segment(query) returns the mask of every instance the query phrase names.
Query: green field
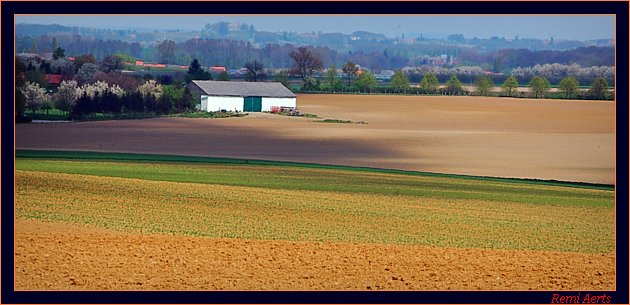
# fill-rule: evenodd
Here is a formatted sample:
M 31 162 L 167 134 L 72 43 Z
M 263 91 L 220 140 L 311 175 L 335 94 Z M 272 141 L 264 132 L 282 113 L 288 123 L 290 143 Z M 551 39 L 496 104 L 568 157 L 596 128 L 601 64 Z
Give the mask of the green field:
M 614 191 L 610 186 L 476 177 L 278 162 L 228 159 L 123 154 L 18 151 L 16 155 L 16 218 L 73 223 L 133 232 L 250 239 L 335 242 L 355 242 L 505 249 L 523 249 L 597 253 L 611 253 L 614 249 Z

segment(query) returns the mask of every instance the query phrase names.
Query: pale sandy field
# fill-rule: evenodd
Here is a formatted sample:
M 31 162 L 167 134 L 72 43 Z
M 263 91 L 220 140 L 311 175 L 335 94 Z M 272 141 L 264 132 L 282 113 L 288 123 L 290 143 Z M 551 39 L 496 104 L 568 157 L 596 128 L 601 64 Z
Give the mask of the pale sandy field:
M 17 220 L 15 253 L 16 271 L 15 290 L 384 290 L 613 290 L 615 286 L 614 254 L 591 254 L 542 251 L 473 249 L 372 244 L 275 241 L 132 234 L 67 224 L 47 223 L 34 220 Z
M 299 95 L 298 104 L 301 113 L 317 114 L 321 118 L 333 118 L 368 123 L 356 124 L 320 123 L 311 118 L 286 117 L 261 113 L 252 114 L 244 118 L 212 119 L 164 118 L 138 120 L 43 124 L 17 124 L 16 129 L 16 149 L 52 149 L 166 154 L 245 158 L 309 162 L 473 175 L 546 179 L 614 184 L 615 162 L 615 102 L 469 97 L 322 95 Z

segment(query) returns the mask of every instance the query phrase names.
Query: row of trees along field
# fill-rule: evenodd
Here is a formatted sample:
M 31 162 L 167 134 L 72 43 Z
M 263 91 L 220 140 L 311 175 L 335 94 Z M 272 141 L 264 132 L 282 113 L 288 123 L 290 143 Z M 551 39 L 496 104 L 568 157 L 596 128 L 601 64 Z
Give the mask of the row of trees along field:
M 346 81 L 333 72 L 335 67 L 331 66 L 326 78 L 321 80 L 307 77 L 299 91 L 304 92 L 362 93 L 411 94 L 438 95 L 467 95 L 544 98 L 579 99 L 588 99 L 603 100 L 610 99 L 614 96 L 609 90 L 608 83 L 605 77 L 597 77 L 589 88 L 582 87 L 575 77 L 569 76 L 562 79 L 558 85 L 556 93 L 550 93 L 551 83 L 543 76 L 534 76 L 526 85 L 527 90 L 519 90 L 520 85 L 515 76 L 510 76 L 501 84 L 495 84 L 489 76 L 477 76 L 472 86 L 464 86 L 457 76 L 453 75 L 444 83 L 440 83 L 436 75 L 430 72 L 424 75 L 421 81 L 417 85 L 412 85 L 407 76 L 400 70 L 396 71 L 388 86 L 380 85 L 374 75 L 367 70 L 357 76 L 350 74 Z M 498 86 L 499 90 L 495 90 Z
M 110 55 L 99 61 L 89 54 L 77 56 L 72 61 L 65 58 L 64 49 L 56 48 L 52 61 L 39 61 L 34 58 L 16 59 L 16 83 L 17 87 L 16 106 L 18 114 L 29 108 L 33 114 L 39 109 L 47 111 L 56 109 L 71 118 L 91 118 L 97 113 L 114 116 L 141 114 L 147 115 L 162 114 L 194 110 L 194 99 L 185 84 L 193 80 L 213 80 L 212 74 L 204 70 L 197 59 L 192 60 L 184 77 L 176 78 L 168 74 L 158 75 L 156 80 L 150 75 L 141 76 L 121 73 L 126 59 L 120 55 Z M 505 79 L 499 92 L 494 91 L 495 84 L 491 78 L 486 76 L 477 76 L 472 87 L 466 88 L 454 73 L 441 85 L 436 74 L 430 71 L 425 73 L 418 85 L 412 85 L 407 74 L 402 70 L 396 71 L 387 86 L 380 85 L 374 75 L 369 70 L 360 70 L 359 66 L 348 60 L 342 67 L 341 74 L 334 64 L 328 67 L 323 77 L 317 74 L 323 70 L 323 60 L 304 46 L 288 53 L 293 68 L 276 73 L 274 79 L 297 91 L 304 92 L 350 92 L 410 94 L 475 95 L 523 96 L 592 99 L 608 99 L 612 97 L 608 92 L 607 78 L 597 77 L 588 90 L 580 90 L 580 82 L 573 76 L 564 77 L 558 84 L 559 93 L 550 96 L 551 84 L 545 76 L 534 76 L 528 81 L 529 93 L 518 91 L 519 83 L 514 75 Z M 254 60 L 245 63 L 245 81 L 264 81 L 270 77 L 261 62 Z M 46 91 L 48 84 L 45 76 L 52 73 L 63 76 L 64 80 L 52 93 Z M 230 76 L 225 71 L 215 76 L 217 80 L 229 80 Z M 297 83 L 302 85 L 296 90 L 291 83 Z
M 302 86 L 298 91 L 307 92 L 352 92 L 375 93 L 463 95 L 505 96 L 520 97 L 529 96 L 537 98 L 550 97 L 562 98 L 599 99 L 613 98 L 608 92 L 608 84 L 606 78 L 601 76 L 594 80 L 589 90 L 582 91 L 578 80 L 572 76 L 568 76 L 559 81 L 558 88 L 559 94 L 549 95 L 551 87 L 549 80 L 543 76 L 532 76 L 528 84 L 530 94 L 524 93 L 518 90 L 519 82 L 514 75 L 507 77 L 503 83 L 499 92 L 494 92 L 495 83 L 489 76 L 477 76 L 474 82 L 473 91 L 468 91 L 454 73 L 442 86 L 435 73 L 429 71 L 424 74 L 418 85 L 412 86 L 406 73 L 401 70 L 396 71 L 390 80 L 389 86 L 380 86 L 375 76 L 367 70 L 360 70 L 357 65 L 350 61 L 346 62 L 341 69 L 343 78 L 339 77 L 338 69 L 334 64 L 328 67 L 325 78 L 315 78 L 313 74 L 323 69 L 322 61 L 317 55 L 302 47 L 289 54 L 293 62 L 293 67 L 289 72 L 300 77 L 302 81 Z M 282 74 L 277 80 L 286 82 L 286 76 Z

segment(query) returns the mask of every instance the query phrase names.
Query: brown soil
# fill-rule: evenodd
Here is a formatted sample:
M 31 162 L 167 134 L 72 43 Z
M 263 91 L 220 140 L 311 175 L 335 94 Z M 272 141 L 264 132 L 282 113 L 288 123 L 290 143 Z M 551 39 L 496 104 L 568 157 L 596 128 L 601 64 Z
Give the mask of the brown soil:
M 316 114 L 321 117 L 364 122 L 368 124 L 350 124 L 316 123 L 316 119 L 289 117 L 258 113 L 242 118 L 208 119 L 163 118 L 140 120 L 88 122 L 60 124 L 18 124 L 16 128 L 16 148 L 21 149 L 58 149 L 190 155 L 296 161 L 474 175 L 550 179 L 613 184 L 615 164 L 615 107 L 613 102 L 570 101 L 472 97 L 361 96 L 352 95 L 299 95 L 298 105 L 302 113 Z
M 199 238 L 157 235 L 136 235 L 64 224 L 47 223 L 33 220 L 15 220 L 15 290 L 374 290 L 378 289 L 401 290 L 615 290 L 615 260 L 613 255 L 528 251 L 489 250 L 367 244 L 324 243 Z

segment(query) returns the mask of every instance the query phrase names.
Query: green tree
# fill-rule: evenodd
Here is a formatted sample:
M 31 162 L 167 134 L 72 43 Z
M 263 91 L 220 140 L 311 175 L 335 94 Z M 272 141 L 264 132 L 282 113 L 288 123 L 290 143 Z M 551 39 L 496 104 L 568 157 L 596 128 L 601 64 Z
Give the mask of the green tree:
M 480 76 L 475 80 L 476 90 L 479 95 L 481 95 L 485 96 L 489 94 L 493 86 L 494 88 L 494 84 L 490 78 L 486 76 Z
M 377 84 L 377 81 L 374 75 L 368 71 L 363 71 L 357 78 L 355 82 L 355 87 L 359 90 L 364 91 L 371 92 L 372 89 L 376 88 Z
M 507 78 L 502 87 L 504 93 L 508 96 L 513 96 L 513 94 L 517 93 L 518 83 L 517 78 L 512 75 Z
M 409 90 L 410 86 L 409 80 L 406 75 L 402 70 L 397 70 L 393 76 L 392 75 L 391 84 L 392 89 L 399 91 Z
M 329 67 L 326 74 L 327 75 L 326 80 L 326 89 L 332 91 L 339 91 L 342 89 L 343 85 L 337 74 L 337 70 L 336 66 L 333 64 L 329 66 Z
M 571 98 L 578 91 L 579 87 L 579 83 L 577 79 L 576 78 L 572 76 L 568 76 L 561 80 L 559 87 L 560 91 L 565 93 L 565 98 Z
M 288 73 L 284 70 L 280 70 L 278 74 L 276 74 L 275 79 L 276 82 L 279 82 L 284 86 L 289 89 L 290 89 L 289 77 Z
M 446 90 L 448 94 L 453 95 L 458 95 L 464 92 L 463 87 L 461 81 L 453 74 L 447 82 L 446 85 Z
M 162 97 L 166 97 L 167 100 L 174 102 L 183 98 L 184 94 L 184 88 L 180 86 L 174 85 L 163 85 L 162 88 Z
M 103 72 L 118 71 L 122 70 L 124 67 L 124 63 L 123 58 L 122 58 L 117 55 L 110 55 L 106 57 L 102 61 L 101 65 L 101 69 Z
M 217 80 L 220 81 L 229 81 L 230 79 L 230 77 L 227 71 L 223 71 L 217 76 Z
M 302 90 L 309 91 L 317 91 L 321 89 L 321 85 L 319 81 L 319 80 L 309 76 L 305 78 L 303 85 Z
M 56 36 L 53 36 L 52 39 L 52 49 L 53 51 L 57 49 L 58 45 L 57 39 Z
M 129 54 L 125 53 L 117 53 L 113 55 L 117 57 L 124 63 L 127 62 L 134 64 L 133 63 L 137 60 Z
M 544 77 L 538 76 L 534 76 L 531 80 L 529 84 L 529 88 L 530 87 L 535 98 L 542 97 L 544 97 L 546 93 L 550 88 L 550 85 L 548 80 Z
M 597 77 L 592 84 L 590 89 L 588 90 L 588 94 L 591 98 L 600 99 L 606 99 L 607 97 L 608 83 L 605 77 Z
M 184 111 L 188 111 L 193 109 L 195 105 L 194 104 L 194 99 L 192 94 L 188 87 L 189 86 L 185 86 L 183 91 L 182 98 L 175 103 L 175 109 L 180 112 Z
M 54 60 L 60 59 L 65 57 L 65 50 L 63 48 L 59 47 L 58 47 L 56 48 L 55 48 L 52 55 Z
M 158 113 L 163 114 L 167 114 L 171 113 L 174 107 L 173 106 L 173 102 L 170 98 L 163 94 L 158 100 L 157 111 Z
M 358 69 L 357 65 L 355 64 L 351 61 L 348 61 L 343 65 L 342 70 L 345 75 L 346 75 L 347 81 L 347 85 L 351 85 L 350 84 L 353 78 L 357 75 Z
M 424 75 L 422 81 L 421 79 L 420 88 L 424 91 L 430 93 L 436 93 L 439 87 L 439 82 L 436 76 L 432 72 L 428 72 L 428 73 Z
M 212 76 L 211 76 L 210 72 L 204 71 L 204 70 L 199 63 L 197 59 L 193 59 L 189 67 L 186 77 L 185 76 L 186 83 L 190 83 L 193 80 L 212 80 Z
M 203 72 L 203 70 L 200 65 L 197 59 L 193 59 L 193 60 L 189 66 L 188 70 L 188 74 L 196 74 L 202 72 Z

